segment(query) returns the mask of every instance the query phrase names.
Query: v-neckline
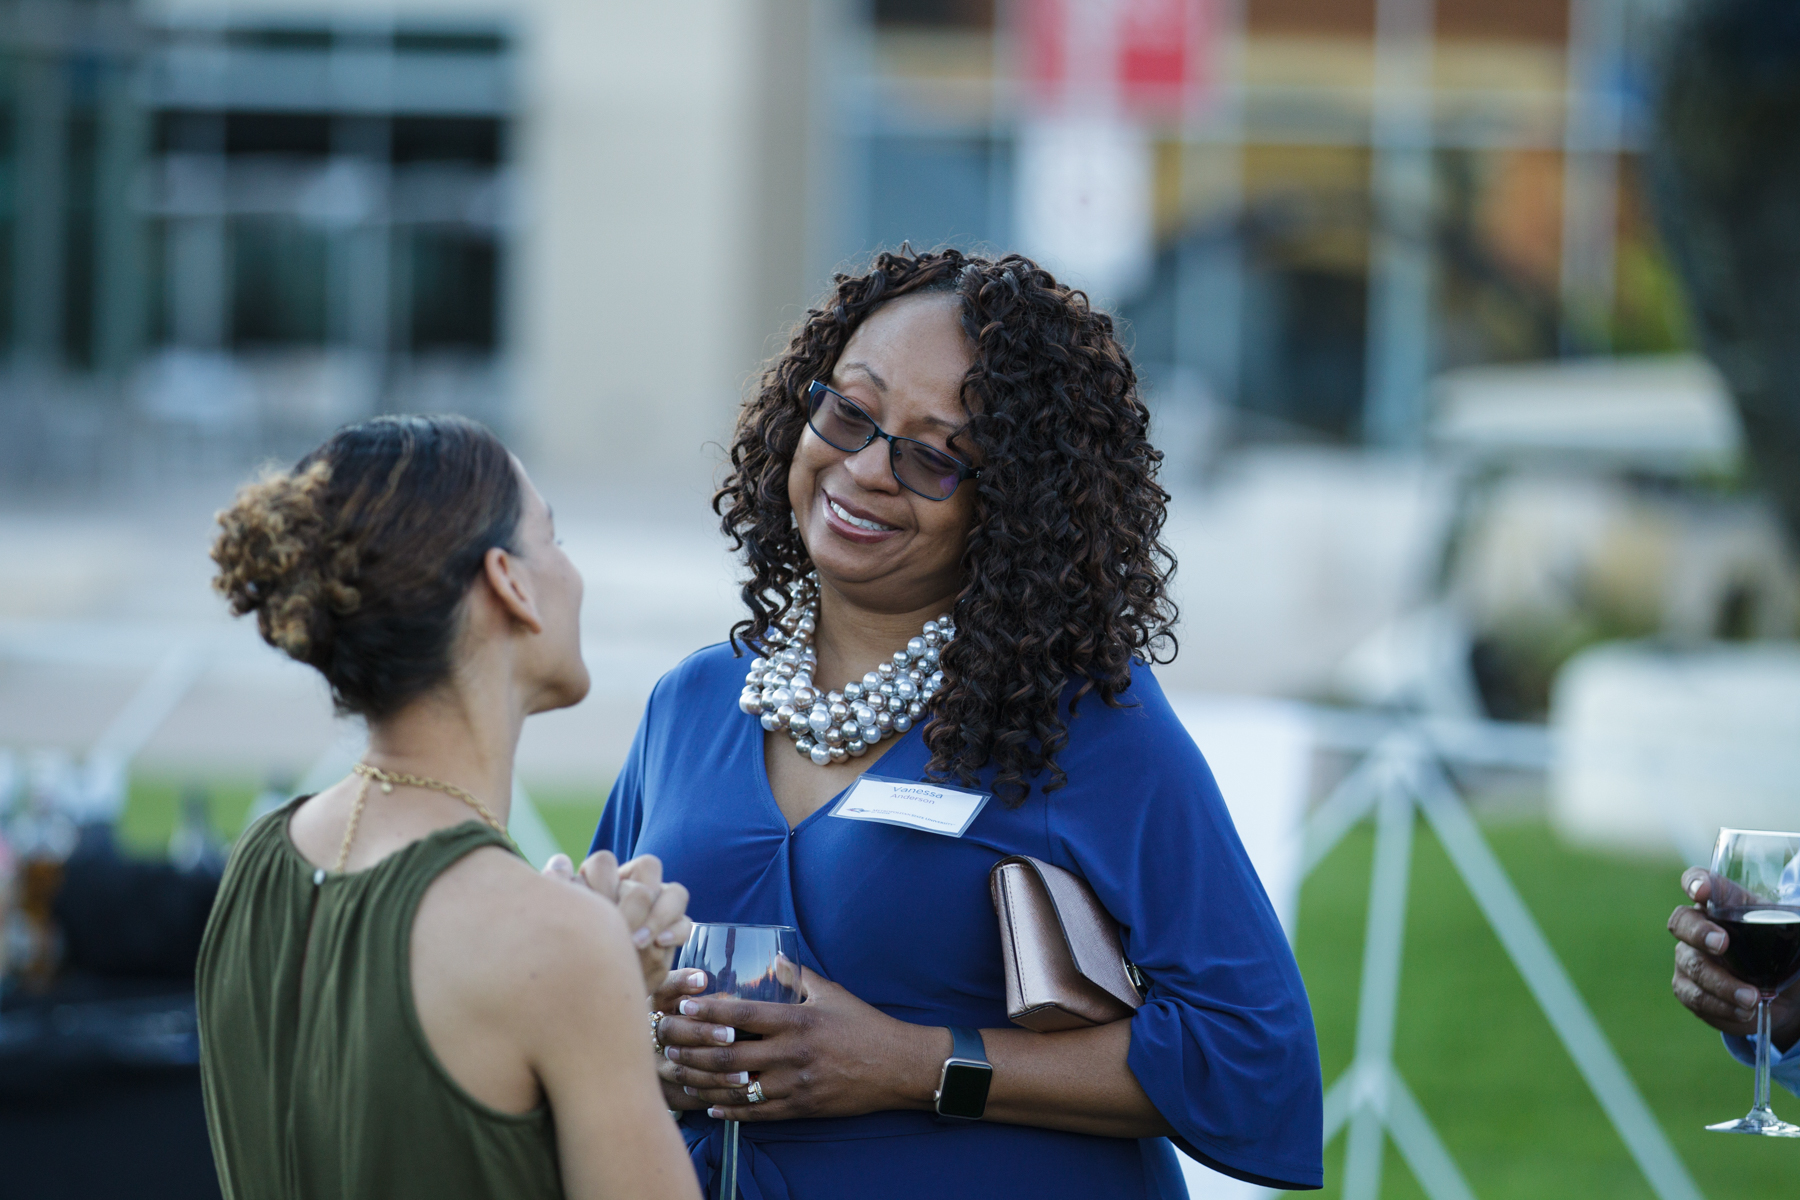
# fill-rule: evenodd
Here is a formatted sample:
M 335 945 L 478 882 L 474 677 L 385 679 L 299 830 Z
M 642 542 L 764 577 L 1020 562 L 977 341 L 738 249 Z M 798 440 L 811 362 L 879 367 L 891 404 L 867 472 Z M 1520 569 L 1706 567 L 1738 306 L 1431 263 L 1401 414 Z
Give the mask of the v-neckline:
M 892 745 L 840 789 L 797 823 L 790 823 L 778 800 L 774 795 L 768 769 L 766 732 L 759 722 L 751 722 L 753 730 L 755 772 L 761 795 L 778 823 L 790 838 L 825 814 L 878 763 L 890 761 L 912 739 L 920 735 L 922 725 L 917 725 L 894 741 Z

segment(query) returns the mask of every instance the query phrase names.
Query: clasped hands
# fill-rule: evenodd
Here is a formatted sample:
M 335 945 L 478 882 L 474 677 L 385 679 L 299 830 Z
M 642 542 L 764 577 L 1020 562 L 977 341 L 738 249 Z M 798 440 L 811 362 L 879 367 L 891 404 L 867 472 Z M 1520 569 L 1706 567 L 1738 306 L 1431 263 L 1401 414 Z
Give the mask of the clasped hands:
M 694 923 L 685 914 L 690 893 L 680 882 L 663 882 L 661 861 L 653 855 L 641 855 L 621 865 L 609 850 L 590 854 L 577 873 L 568 855 L 554 854 L 542 870 L 544 876 L 584 886 L 614 903 L 624 919 L 638 953 L 646 991 L 653 993 L 666 980 L 674 956 L 690 934 Z
M 716 1118 L 743 1121 L 852 1116 L 886 1109 L 930 1107 L 935 1075 L 931 1064 L 947 1055 L 950 1037 L 941 1029 L 911 1024 L 892 1018 L 816 973 L 800 968 L 801 1003 L 785 1004 L 740 1000 L 723 995 L 697 996 L 707 986 L 704 971 L 671 971 L 651 999 L 651 1009 L 666 1013 L 659 1030 L 666 1051 L 657 1068 L 669 1108 L 706 1111 Z M 763 1101 L 750 1104 L 746 1089 L 753 1078 L 761 1082 Z M 761 1035 L 761 1040 L 742 1040 L 739 1031 Z
M 1671 987 L 1678 1000 L 1703 1020 L 1728 1035 L 1747 1036 L 1755 1034 L 1756 989 L 1732 975 L 1718 956 L 1727 947 L 1729 934 L 1707 916 L 1705 906 L 1711 895 L 1712 880 L 1707 869 L 1695 867 L 1682 873 L 1681 887 L 1696 903 L 1675 908 L 1667 928 L 1678 941 Z M 1800 984 L 1780 993 L 1770 1005 L 1771 1040 L 1775 1048 L 1784 1052 L 1800 1039 Z
M 665 1013 L 658 1032 L 666 1051 L 657 1066 L 668 1108 L 707 1111 L 719 1118 L 744 1121 L 856 1115 L 885 1109 L 930 1107 L 937 1065 L 949 1051 L 949 1037 L 942 1029 L 900 1022 L 804 967 L 799 968 L 800 1004 L 777 1004 L 698 995 L 707 985 L 704 971 L 670 969 L 673 957 L 693 927 L 685 912 L 689 893 L 681 884 L 662 880 L 660 859 L 646 854 L 620 865 L 612 853 L 603 850 L 585 860 L 578 872 L 567 855 L 553 855 L 542 874 L 587 887 L 616 904 L 633 936 L 652 1010 Z M 763 1102 L 750 1104 L 746 1091 L 752 1077 L 762 1081 Z M 739 1030 L 761 1035 L 761 1040 L 738 1040 Z

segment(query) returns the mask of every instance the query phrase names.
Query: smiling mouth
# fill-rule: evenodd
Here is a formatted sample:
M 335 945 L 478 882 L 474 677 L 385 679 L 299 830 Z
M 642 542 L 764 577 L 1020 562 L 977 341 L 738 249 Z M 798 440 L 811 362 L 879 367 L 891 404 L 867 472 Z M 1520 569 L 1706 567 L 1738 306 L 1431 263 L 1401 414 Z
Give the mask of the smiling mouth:
M 832 513 L 843 522 L 856 528 L 872 532 L 890 532 L 897 531 L 897 527 L 852 515 L 834 500 L 826 495 L 826 501 Z

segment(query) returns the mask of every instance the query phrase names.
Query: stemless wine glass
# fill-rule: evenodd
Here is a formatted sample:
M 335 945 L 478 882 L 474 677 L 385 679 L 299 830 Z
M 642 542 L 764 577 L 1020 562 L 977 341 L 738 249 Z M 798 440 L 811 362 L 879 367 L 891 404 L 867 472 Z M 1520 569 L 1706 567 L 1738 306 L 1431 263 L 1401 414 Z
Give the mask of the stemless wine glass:
M 1784 986 L 1800 975 L 1800 833 L 1727 829 L 1720 830 L 1711 865 L 1708 916 L 1725 930 L 1730 941 L 1721 956 L 1732 973 L 1758 990 L 1754 1105 L 1743 1119 L 1706 1126 L 1709 1131 L 1783 1137 L 1800 1137 L 1800 1127 L 1777 1118 L 1769 1106 L 1770 1003 Z
M 699 969 L 706 973 L 707 985 L 700 995 L 722 994 L 742 999 L 778 1003 L 799 1003 L 799 960 L 797 930 L 787 926 L 696 923 L 675 962 L 676 969 Z M 737 1200 L 739 1122 L 726 1120 L 718 1200 Z M 740 1030 L 738 1040 L 759 1040 L 761 1035 Z

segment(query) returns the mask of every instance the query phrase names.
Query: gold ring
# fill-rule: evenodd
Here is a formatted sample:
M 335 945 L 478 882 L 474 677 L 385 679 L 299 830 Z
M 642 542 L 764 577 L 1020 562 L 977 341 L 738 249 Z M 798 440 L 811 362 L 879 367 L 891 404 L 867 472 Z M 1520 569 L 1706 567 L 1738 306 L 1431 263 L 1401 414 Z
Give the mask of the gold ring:
M 649 1013 L 649 1020 L 653 1050 L 657 1054 L 662 1054 L 665 1047 L 660 1035 L 660 1026 L 666 1014 L 659 1010 Z
M 757 1104 L 764 1101 L 765 1097 L 760 1079 L 751 1081 L 745 1092 L 747 1104 Z

